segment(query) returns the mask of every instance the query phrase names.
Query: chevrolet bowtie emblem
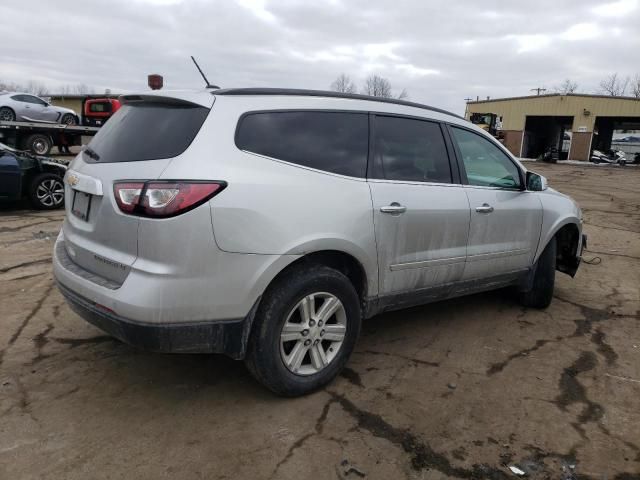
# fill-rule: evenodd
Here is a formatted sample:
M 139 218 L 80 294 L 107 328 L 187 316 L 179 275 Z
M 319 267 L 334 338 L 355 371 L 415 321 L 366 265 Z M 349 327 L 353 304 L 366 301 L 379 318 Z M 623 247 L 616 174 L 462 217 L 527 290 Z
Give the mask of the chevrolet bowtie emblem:
M 67 178 L 67 182 L 69 185 L 74 186 L 78 184 L 79 180 L 78 176 L 74 174 L 69 174 Z

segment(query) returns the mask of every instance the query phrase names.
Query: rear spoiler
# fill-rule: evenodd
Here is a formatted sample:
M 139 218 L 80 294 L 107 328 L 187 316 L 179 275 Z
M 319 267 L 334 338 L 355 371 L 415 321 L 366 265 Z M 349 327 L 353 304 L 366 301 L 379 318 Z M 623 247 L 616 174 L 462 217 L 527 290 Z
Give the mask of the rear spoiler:
M 152 94 L 129 94 L 125 95 L 122 95 L 118 98 L 122 105 L 133 104 L 146 102 L 150 103 L 171 105 L 181 107 L 202 107 L 211 108 L 215 99 L 210 96 L 204 97 L 200 94 L 187 94 L 182 96 L 187 98 L 181 98 Z M 206 103 L 202 102 L 206 99 Z

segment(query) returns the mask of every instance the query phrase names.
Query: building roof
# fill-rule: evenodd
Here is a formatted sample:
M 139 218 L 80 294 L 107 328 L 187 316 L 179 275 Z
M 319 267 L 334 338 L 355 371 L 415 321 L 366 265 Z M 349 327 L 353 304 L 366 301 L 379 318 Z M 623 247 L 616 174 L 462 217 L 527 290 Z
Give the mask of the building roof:
M 570 97 L 602 98 L 614 100 L 627 100 L 640 102 L 640 98 L 625 96 L 616 96 L 596 94 L 584 94 L 568 93 L 566 94 L 556 93 L 551 94 L 533 95 L 487 99 L 483 100 L 469 101 L 468 104 L 476 104 L 508 101 L 521 100 L 526 100 L 539 99 L 551 97 L 561 97 L 563 96 Z

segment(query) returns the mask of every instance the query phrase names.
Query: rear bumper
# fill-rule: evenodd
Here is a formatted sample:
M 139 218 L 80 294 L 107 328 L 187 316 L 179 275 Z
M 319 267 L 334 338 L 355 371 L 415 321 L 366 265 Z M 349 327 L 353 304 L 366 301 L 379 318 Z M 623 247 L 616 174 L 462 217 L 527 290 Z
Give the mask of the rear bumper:
M 205 321 L 191 323 L 163 324 L 139 322 L 124 318 L 109 310 L 79 295 L 57 282 L 59 289 L 73 310 L 89 323 L 129 345 L 151 351 L 169 353 L 221 353 L 235 359 L 244 358 L 251 325 L 258 302 L 258 300 L 246 317 L 237 319 Z

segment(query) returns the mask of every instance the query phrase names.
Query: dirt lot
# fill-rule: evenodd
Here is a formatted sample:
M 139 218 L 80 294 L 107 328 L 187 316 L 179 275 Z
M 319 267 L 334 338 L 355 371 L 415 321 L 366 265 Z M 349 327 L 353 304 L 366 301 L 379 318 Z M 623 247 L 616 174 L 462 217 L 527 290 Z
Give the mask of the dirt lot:
M 287 400 L 274 397 L 253 381 L 242 364 L 220 356 L 163 355 L 140 352 L 106 336 L 71 312 L 53 284 L 49 257 L 63 214 L 4 209 L 0 215 L 0 479 L 177 478 L 424 478 L 514 478 L 506 465 L 517 465 L 533 479 L 640 479 L 640 168 L 527 165 L 548 176 L 552 186 L 575 197 L 584 208 L 590 250 L 586 258 L 600 257 L 600 265 L 583 264 L 575 280 L 558 273 L 555 299 L 547 311 L 524 310 L 502 291 L 383 315 L 367 322 L 348 369 L 327 389 L 305 398 Z

